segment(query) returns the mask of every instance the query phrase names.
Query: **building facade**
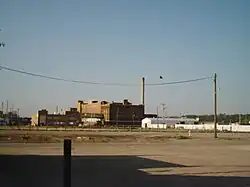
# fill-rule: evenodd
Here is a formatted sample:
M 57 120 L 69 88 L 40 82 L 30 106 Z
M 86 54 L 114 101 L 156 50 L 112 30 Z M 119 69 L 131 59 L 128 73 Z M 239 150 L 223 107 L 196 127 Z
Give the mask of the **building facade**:
M 77 110 L 77 108 L 70 108 L 70 110 L 65 112 L 65 114 L 49 114 L 48 111 L 43 109 L 43 110 L 38 111 L 38 125 L 41 126 L 47 125 L 48 126 L 58 125 L 59 126 L 64 126 L 73 125 L 71 126 L 79 125 L 81 118 L 80 119 L 80 114 Z
M 143 120 L 144 114 L 144 105 L 135 105 L 131 103 L 126 99 L 124 99 L 123 102 L 114 102 L 100 101 L 102 102 L 96 101 L 92 101 L 88 102 L 80 101 L 77 102 L 77 106 L 78 112 L 82 114 L 83 115 L 86 113 L 98 114 L 102 114 L 104 117 L 105 124 L 110 125 L 140 125 L 142 118 Z

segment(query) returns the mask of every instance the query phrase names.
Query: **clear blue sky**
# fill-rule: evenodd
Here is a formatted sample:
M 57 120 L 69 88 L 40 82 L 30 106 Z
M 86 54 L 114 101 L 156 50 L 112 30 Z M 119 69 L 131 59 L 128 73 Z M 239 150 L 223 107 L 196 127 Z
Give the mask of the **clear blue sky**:
M 250 0 L 150 0 L 128 0 L 124 1 L 114 0 L 74 0 L 70 1 L 58 0 L 45 0 L 41 1 L 27 0 L 0 0 L 0 26 L 3 30 L 0 34 L 0 40 L 6 43 L 5 48 L 0 48 L 0 65 L 46 75 L 81 80 L 115 83 L 140 83 L 140 77 L 145 76 L 148 83 L 166 82 L 210 76 L 216 71 L 218 75 L 218 87 L 220 88 L 218 98 L 219 112 L 235 113 L 240 112 L 245 113 L 250 112 L 250 89 L 249 85 L 250 75 Z M 1 89 L 0 100 L 9 102 L 20 109 L 22 115 L 32 115 L 42 108 L 48 108 L 50 112 L 55 111 L 57 105 L 61 108 L 75 106 L 78 99 L 98 99 L 119 101 L 126 97 L 134 103 L 140 103 L 140 87 L 110 87 L 68 83 L 27 76 L 6 71 L 0 71 L 0 83 Z M 190 113 L 213 113 L 212 79 L 199 82 L 146 89 L 146 111 L 151 112 L 156 112 L 156 105 L 160 103 L 166 103 L 169 114 Z M 161 74 L 165 78 L 162 80 L 158 79 Z

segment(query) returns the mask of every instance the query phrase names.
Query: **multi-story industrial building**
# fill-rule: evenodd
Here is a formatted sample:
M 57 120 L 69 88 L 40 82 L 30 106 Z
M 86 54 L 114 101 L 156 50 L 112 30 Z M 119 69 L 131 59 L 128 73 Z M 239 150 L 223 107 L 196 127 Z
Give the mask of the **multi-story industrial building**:
M 65 114 L 48 114 L 48 111 L 44 109 L 39 111 L 38 112 L 38 124 L 39 126 L 46 125 L 79 125 L 81 119 L 80 118 L 80 114 L 77 110 L 77 108 L 70 108 L 70 110 L 65 112 Z
M 114 102 L 100 101 L 93 100 L 89 102 L 80 101 L 80 99 L 77 103 L 77 108 L 78 112 L 82 115 L 86 114 L 91 114 L 95 115 L 97 114 L 101 114 L 104 116 L 105 124 L 112 125 L 128 125 L 126 124 L 133 125 L 140 125 L 142 118 L 143 120 L 144 114 L 144 105 L 140 104 L 139 105 L 135 105 L 131 103 L 126 99 L 124 99 L 123 102 Z

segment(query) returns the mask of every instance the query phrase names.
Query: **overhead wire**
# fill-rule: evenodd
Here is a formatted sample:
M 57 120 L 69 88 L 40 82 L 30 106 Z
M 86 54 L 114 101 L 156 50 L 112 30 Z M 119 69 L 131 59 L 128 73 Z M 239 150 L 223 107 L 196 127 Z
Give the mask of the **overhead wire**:
M 62 78 L 49 76 L 44 75 L 40 74 L 33 73 L 21 70 L 13 69 L 14 68 L 9 68 L 4 66 L 0 66 L 0 69 L 9 71 L 18 73 L 32 76 L 43 78 L 54 80 L 68 82 L 75 83 L 88 84 L 95 85 L 99 85 L 116 86 L 133 86 L 132 84 L 110 83 L 104 83 L 88 81 L 76 80 Z
M 116 83 L 105 83 L 89 81 L 76 80 L 50 76 L 39 74 L 29 72 L 22 70 L 15 69 L 0 65 L 0 70 L 4 70 L 13 72 L 27 75 L 37 77 L 44 78 L 52 80 L 62 81 L 67 82 L 84 84 L 93 85 L 114 86 L 139 86 L 138 84 L 134 84 Z M 167 85 L 180 84 L 194 82 L 205 80 L 212 78 L 213 77 L 202 77 L 204 78 L 199 78 L 195 79 L 187 80 L 176 81 L 159 83 L 146 83 L 145 86 L 160 86 Z
M 151 84 L 153 83 L 149 84 L 145 84 L 145 85 L 150 86 L 156 86 L 167 85 L 180 84 L 194 82 L 205 80 L 207 80 L 213 77 L 210 76 L 209 78 L 209 76 L 207 77 L 200 78 L 188 80 L 175 81 L 169 82 L 157 83 Z

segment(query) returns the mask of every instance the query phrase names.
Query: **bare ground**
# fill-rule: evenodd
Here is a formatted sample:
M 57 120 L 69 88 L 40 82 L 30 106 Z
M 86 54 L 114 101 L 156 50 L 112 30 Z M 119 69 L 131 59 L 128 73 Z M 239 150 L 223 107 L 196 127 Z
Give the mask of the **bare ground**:
M 190 137 L 187 131 L 181 131 L 159 132 L 107 132 L 109 131 L 103 132 L 95 131 L 90 132 L 78 131 L 32 131 L 24 130 L 26 131 L 16 130 L 0 130 L 0 142 L 24 143 L 53 143 L 62 142 L 64 138 L 71 138 L 75 142 L 84 142 L 88 143 L 93 142 L 97 143 L 104 142 L 160 142 L 164 142 L 168 141 L 172 139 L 212 139 L 214 135 L 213 133 L 206 133 L 192 132 Z M 239 140 L 250 141 L 250 133 L 218 133 L 219 139 L 228 140 Z
M 178 138 L 178 136 L 188 137 L 186 133 L 128 133 L 124 134 L 118 133 L 70 133 L 40 134 L 40 136 L 56 136 L 58 143 L 32 143 L 32 141 L 20 141 L 20 136 L 26 133 L 14 132 L 5 133 L 1 132 L 1 136 L 18 137 L 19 143 L 13 143 L 16 141 L 4 140 L 0 143 L 0 166 L 1 186 L 5 187 L 20 186 L 30 187 L 29 186 L 45 187 L 63 186 L 63 145 L 60 141 L 65 137 L 75 137 L 72 150 L 72 187 L 91 186 L 141 186 L 145 187 L 162 186 L 226 186 L 245 187 L 250 186 L 250 142 L 247 134 L 236 134 L 219 134 L 221 138 L 216 140 L 212 139 L 213 134 L 192 134 L 192 137 L 187 138 Z M 39 136 L 39 133 L 29 133 L 30 137 Z M 109 141 L 96 141 L 100 138 L 107 138 L 108 136 Z M 77 141 L 77 137 L 85 137 L 86 140 Z M 96 139 L 94 142 L 90 137 Z

